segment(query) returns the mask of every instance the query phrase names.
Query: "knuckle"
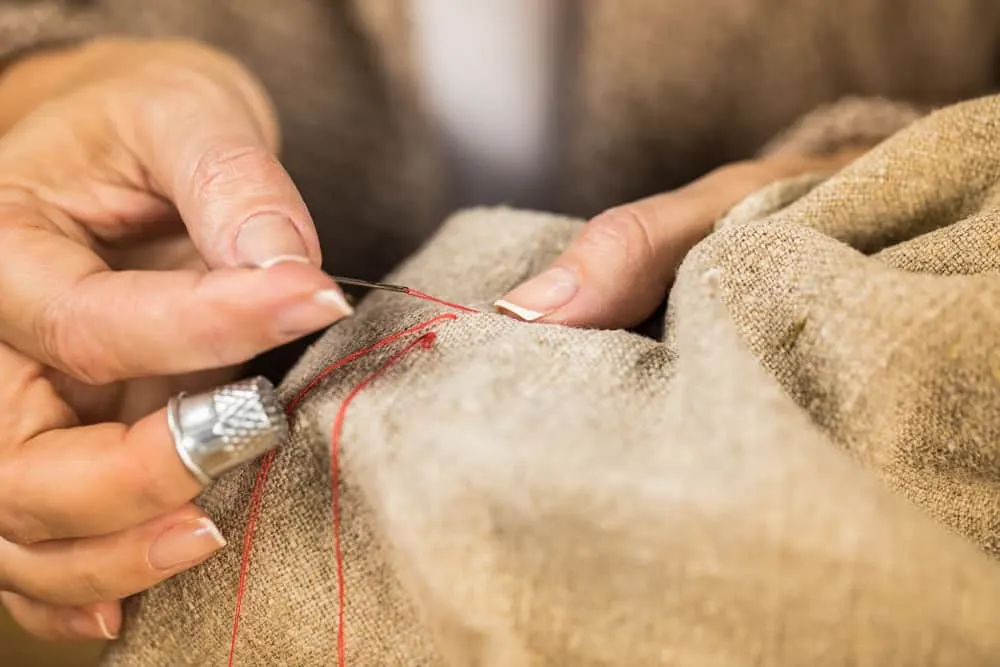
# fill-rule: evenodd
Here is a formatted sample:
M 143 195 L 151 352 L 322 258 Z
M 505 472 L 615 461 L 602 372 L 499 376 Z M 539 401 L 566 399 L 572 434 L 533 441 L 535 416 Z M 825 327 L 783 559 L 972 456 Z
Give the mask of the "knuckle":
M 31 216 L 17 215 L 21 212 L 38 208 L 41 202 L 30 188 L 22 184 L 10 182 L 5 177 L 0 186 L 0 204 L 9 215 L 4 217 L 17 219 L 17 227 L 21 226 L 23 222 L 17 218 L 31 219 Z M 4 224 L 10 224 L 5 218 Z
M 203 346 L 204 353 L 214 366 L 227 366 L 244 361 L 259 350 L 255 347 L 247 349 L 246 340 L 235 340 L 232 334 L 232 327 L 229 312 L 220 309 L 219 313 L 226 315 L 215 318 L 201 318 L 192 330 L 193 338 Z M 211 288 L 207 286 L 207 276 L 201 276 L 194 289 L 195 294 L 207 293 Z
M 242 190 L 256 183 L 266 183 L 280 168 L 277 158 L 264 148 L 253 146 L 238 148 L 216 148 L 208 149 L 200 155 L 194 167 L 191 178 L 193 194 L 198 200 L 206 200 L 223 195 L 231 194 L 238 188 Z
M 32 568 L 30 563 L 25 562 L 22 546 L 0 539 L 0 593 L 9 593 L 17 596 L 32 597 L 38 597 L 40 585 L 44 583 L 39 580 L 37 568 Z
M 644 266 L 654 257 L 655 251 L 650 230 L 652 224 L 641 210 L 633 205 L 624 205 L 607 210 L 594 218 L 585 226 L 581 241 L 586 245 L 592 245 L 603 254 L 614 253 L 628 267 Z
M 46 359 L 55 362 L 63 357 L 63 351 L 66 343 L 62 325 L 64 305 L 62 298 L 55 297 L 51 299 L 41 307 L 33 324 L 33 332 L 39 348 Z
M 5 504 L 0 510 L 0 540 L 4 540 L 16 544 L 23 544 L 23 539 L 24 529 L 16 519 L 14 514 L 7 509 Z
M 74 378 L 89 385 L 100 385 L 112 381 L 115 377 L 111 369 L 100 363 L 104 356 L 99 351 L 101 346 L 91 343 L 92 338 L 85 327 L 74 326 L 75 314 L 78 309 L 74 304 L 75 291 L 71 289 L 50 299 L 40 309 L 33 326 L 36 343 L 44 357 L 54 366 Z
M 31 597 L 19 577 L 15 575 L 11 569 L 0 560 L 0 593 L 8 593 L 14 595 L 25 597 Z
M 21 513 L 0 510 L 0 539 L 22 546 L 30 546 L 51 538 L 51 534 L 46 530 L 42 524 Z
M 220 327 L 206 327 L 201 338 L 205 346 L 205 354 L 213 361 L 216 366 L 225 366 L 237 363 L 243 360 L 250 355 L 245 353 L 243 344 L 233 344 L 231 333 Z
M 18 545 L 28 545 L 41 541 L 47 537 L 46 532 L 42 523 L 38 521 L 18 503 L 17 498 L 24 497 L 18 492 L 19 480 L 24 478 L 18 473 L 15 465 L 4 457 L 0 462 L 0 539 Z
M 72 561 L 76 563 L 71 584 L 70 585 L 76 592 L 75 598 L 92 602 L 113 600 L 118 598 L 116 587 L 109 579 L 107 574 L 108 570 L 100 563 L 82 553 Z

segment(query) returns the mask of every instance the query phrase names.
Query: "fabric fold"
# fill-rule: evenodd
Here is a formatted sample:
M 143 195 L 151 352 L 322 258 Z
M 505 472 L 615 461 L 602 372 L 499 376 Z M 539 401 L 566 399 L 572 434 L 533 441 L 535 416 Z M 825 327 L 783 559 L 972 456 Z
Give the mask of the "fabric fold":
M 663 342 L 622 331 L 593 331 L 518 322 L 492 313 L 448 315 L 442 306 L 391 294 L 373 294 L 310 349 L 281 387 L 288 400 L 333 362 L 408 328 L 423 326 L 339 367 L 302 401 L 294 417 L 293 439 L 278 452 L 263 491 L 234 652 L 235 664 L 336 664 L 341 636 L 346 665 L 922 665 L 987 666 L 1000 662 L 1000 565 L 996 561 L 1000 521 L 996 354 L 1000 291 L 992 250 L 1000 242 L 991 184 L 1000 181 L 1000 154 L 976 143 L 1000 107 L 993 98 L 954 107 L 924 118 L 848 169 L 764 217 L 736 215 L 687 256 L 672 291 Z M 485 305 L 553 259 L 579 229 L 580 221 L 506 209 L 478 209 L 458 215 L 389 279 L 456 302 Z M 227 659 L 241 555 L 237 546 L 129 602 L 125 634 L 104 664 L 217 664 Z M 255 470 L 246 470 L 218 482 L 199 501 L 235 546 L 244 536 Z M 951 153 L 926 157 L 945 148 L 934 137 L 951 137 Z M 769 210 L 746 201 L 740 212 Z

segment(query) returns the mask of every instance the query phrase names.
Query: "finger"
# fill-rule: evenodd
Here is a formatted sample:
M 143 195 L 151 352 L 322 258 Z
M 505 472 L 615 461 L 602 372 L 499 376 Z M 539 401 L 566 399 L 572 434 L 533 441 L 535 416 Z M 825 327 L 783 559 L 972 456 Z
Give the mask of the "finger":
M 205 516 L 196 508 L 177 514 L 202 488 L 178 455 L 163 409 L 127 427 L 122 424 L 103 424 L 74 428 L 74 417 L 41 370 L 37 363 L 0 344 L 0 403 L 6 407 L 0 415 L 0 434 L 5 439 L 0 448 L 0 538 L 11 545 L 29 545 L 82 537 L 113 535 L 173 512 L 179 522 Z M 0 557 L 0 581 L 2 585 L 5 561 Z
M 552 322 L 599 328 L 615 328 L 633 325 L 645 319 L 663 300 L 686 253 L 710 232 L 713 224 L 724 212 L 754 191 L 778 178 L 825 166 L 828 162 L 818 159 L 782 156 L 770 161 L 741 163 L 724 167 L 681 189 L 614 208 L 591 220 L 572 244 L 546 271 L 514 289 L 496 303 L 498 309 L 522 320 Z M 837 158 L 828 163 L 838 165 Z
M 213 522 L 194 505 L 188 506 L 133 528 L 106 536 L 43 542 L 31 545 L 20 545 L 0 540 L 0 588 L 11 590 L 32 599 L 59 606 L 77 606 L 118 600 L 142 591 L 178 573 L 202 563 L 227 544 Z
M 164 409 L 152 414 L 127 427 L 121 423 L 61 428 L 46 422 L 46 407 L 57 412 L 61 406 L 54 400 L 46 405 L 35 405 L 23 400 L 12 405 L 29 414 L 39 415 L 31 423 L 19 422 L 18 428 L 34 427 L 39 431 L 20 445 L 9 444 L 0 449 L 0 537 L 17 544 L 31 544 L 49 540 L 116 533 L 179 508 L 196 496 L 202 488 L 177 454 Z M 38 400 L 44 399 L 44 391 L 32 391 Z
M 11 592 L 0 592 L 0 601 L 12 617 L 24 630 L 40 639 L 52 641 L 59 640 L 111 640 L 117 638 L 121 625 L 121 606 L 118 601 L 106 602 L 79 607 L 64 607 L 41 602 Z
M 547 270 L 513 290 L 495 304 L 500 311 L 526 321 L 541 321 L 599 328 L 611 328 L 631 325 L 644 319 L 662 300 L 685 253 L 708 233 L 712 220 L 702 199 L 677 193 L 668 193 L 609 210 L 590 221 L 571 245 Z
M 24 353 L 87 383 L 100 384 L 126 378 L 180 373 L 235 364 L 324 327 L 351 312 L 334 281 L 316 268 L 288 261 L 267 269 L 227 269 L 209 272 L 185 271 L 111 272 L 89 249 L 55 232 L 30 204 L 1 202 L 0 245 L 18 248 L 0 263 L 0 337 Z
M 234 74 L 229 80 L 245 83 L 240 91 L 193 72 L 176 73 L 183 78 L 170 82 L 164 98 L 153 103 L 137 100 L 139 112 L 133 116 L 128 142 L 151 176 L 153 183 L 174 203 L 200 252 L 211 267 L 256 266 L 265 267 L 283 259 L 295 258 L 321 265 L 320 248 L 313 221 L 296 187 L 268 144 L 275 143 L 266 136 L 273 133 L 261 119 L 274 115 L 259 89 L 242 73 Z

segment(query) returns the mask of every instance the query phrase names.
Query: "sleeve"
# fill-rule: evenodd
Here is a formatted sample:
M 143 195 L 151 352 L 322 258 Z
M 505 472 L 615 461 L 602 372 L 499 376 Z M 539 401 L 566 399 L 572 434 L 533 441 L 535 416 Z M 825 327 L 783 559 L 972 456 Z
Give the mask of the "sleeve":
M 930 112 L 932 108 L 906 102 L 874 97 L 846 97 L 836 102 L 821 106 L 801 117 L 788 128 L 771 139 L 760 151 L 761 156 L 789 154 L 826 155 L 850 148 L 872 146 L 881 142 Z
M 4 68 L 12 62 L 38 50 L 72 44 L 86 39 L 100 32 L 101 18 L 105 3 L 79 0 L 4 0 L 0 2 L 0 68 Z

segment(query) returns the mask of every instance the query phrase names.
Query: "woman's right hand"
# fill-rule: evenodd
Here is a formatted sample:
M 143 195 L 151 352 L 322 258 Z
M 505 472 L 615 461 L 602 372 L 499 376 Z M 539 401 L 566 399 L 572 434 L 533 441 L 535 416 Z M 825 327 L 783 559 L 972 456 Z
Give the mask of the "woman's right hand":
M 205 560 L 222 545 L 209 518 L 191 502 L 201 488 L 175 455 L 162 407 L 178 391 L 199 391 L 231 379 L 245 360 L 326 326 L 351 312 L 334 281 L 320 270 L 320 249 L 313 224 L 297 189 L 275 156 L 279 136 L 275 115 L 261 86 L 238 62 L 210 48 L 189 42 L 105 41 L 34 56 L 14 65 L 0 80 L 0 511 L 0 598 L 16 620 L 32 633 L 49 638 L 107 637 L 117 634 L 121 621 L 119 600 Z

